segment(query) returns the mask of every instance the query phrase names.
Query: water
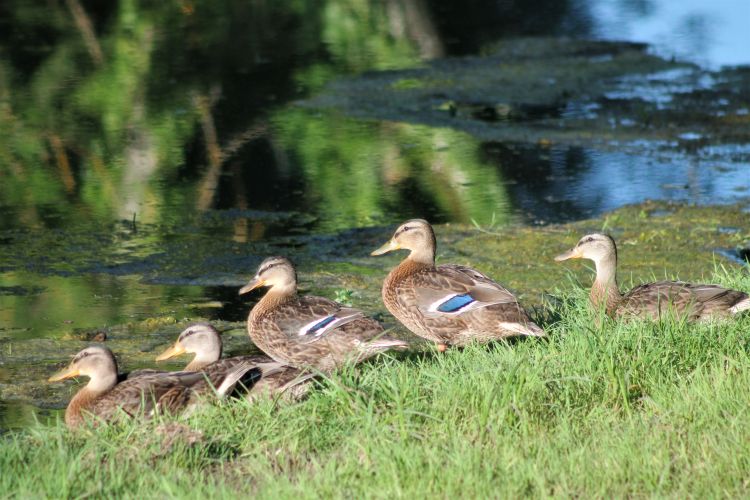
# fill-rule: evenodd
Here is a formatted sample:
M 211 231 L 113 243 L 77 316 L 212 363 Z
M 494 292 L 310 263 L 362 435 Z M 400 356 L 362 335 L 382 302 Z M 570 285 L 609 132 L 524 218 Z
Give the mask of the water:
M 638 0 L 634 1 L 602 0 L 590 4 L 595 21 L 594 35 L 607 39 L 622 39 L 645 42 L 653 45 L 655 52 L 666 57 L 673 57 L 715 68 L 725 65 L 746 65 L 750 60 L 750 36 L 747 31 L 747 21 L 750 17 L 750 3 L 740 0 L 723 0 L 708 2 L 701 0 L 690 0 L 679 2 Z
M 63 406 L 70 389 L 50 388 L 42 382 L 50 371 L 83 343 L 76 334 L 160 317 L 242 320 L 249 305 L 235 298 L 236 290 L 266 254 L 290 254 L 305 262 L 345 262 L 349 255 L 365 255 L 384 227 L 418 215 L 436 222 L 545 224 L 588 217 L 644 199 L 666 199 L 696 203 L 732 203 L 748 200 L 750 153 L 740 138 L 718 141 L 690 129 L 674 140 L 644 136 L 604 147 L 532 141 L 495 141 L 463 131 L 406 120 L 357 119 L 350 114 L 297 106 L 339 78 L 422 66 L 432 58 L 480 54 L 498 40 L 533 35 L 651 42 L 653 53 L 687 59 L 710 68 L 750 63 L 750 42 L 741 21 L 750 17 L 747 2 L 687 3 L 675 10 L 669 1 L 549 1 L 525 6 L 523 2 L 326 1 L 288 5 L 284 2 L 198 2 L 153 6 L 131 0 L 84 6 L 92 31 L 80 27 L 64 2 L 35 7 L 20 0 L 8 0 L 0 9 L 0 430 L 22 426 Z M 643 100 L 668 109 L 675 95 L 714 88 L 722 83 L 711 76 L 685 83 L 684 72 L 659 76 L 665 84 L 658 88 L 639 77 L 622 80 L 610 99 L 631 103 Z M 136 349 L 115 335 L 115 347 L 140 364 L 160 341 L 145 335 Z M 563 121 L 602 114 L 601 103 L 576 102 L 560 112 Z M 717 103 L 713 116 L 745 123 L 747 112 Z M 606 126 L 619 131 L 637 127 L 640 119 L 624 115 Z

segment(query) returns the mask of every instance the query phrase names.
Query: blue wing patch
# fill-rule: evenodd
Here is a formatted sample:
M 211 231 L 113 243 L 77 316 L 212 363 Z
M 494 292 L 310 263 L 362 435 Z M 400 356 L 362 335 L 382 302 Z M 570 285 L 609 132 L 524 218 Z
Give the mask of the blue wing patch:
M 315 324 L 311 327 L 304 333 L 309 334 L 314 333 L 319 330 L 324 328 L 331 323 L 337 318 L 333 315 L 323 319 L 323 320 Z
M 452 297 L 448 300 L 442 303 L 437 307 L 437 311 L 445 313 L 449 313 L 456 312 L 464 308 L 476 300 L 468 294 L 464 294 L 462 295 L 456 295 Z

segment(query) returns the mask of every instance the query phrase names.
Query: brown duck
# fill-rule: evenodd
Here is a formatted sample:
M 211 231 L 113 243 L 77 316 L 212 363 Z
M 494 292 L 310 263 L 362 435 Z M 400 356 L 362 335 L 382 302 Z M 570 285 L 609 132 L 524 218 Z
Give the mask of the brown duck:
M 436 239 L 431 225 L 426 220 L 414 219 L 403 223 L 395 232 L 391 240 L 371 254 L 380 255 L 394 250 L 405 249 L 410 251 L 409 255 L 389 273 L 382 286 L 382 297 L 387 308 L 396 318 L 415 334 L 437 343 L 440 350 L 445 350 L 449 346 L 461 346 L 475 340 L 482 342 L 514 336 L 544 336 L 545 332 L 533 322 L 512 293 L 479 271 L 465 266 L 447 264 L 435 266 Z
M 298 296 L 296 272 L 292 262 L 283 257 L 269 257 L 262 262 L 255 276 L 238 293 L 243 294 L 260 287 L 269 287 L 268 291 L 250 312 L 247 323 L 247 327 L 250 338 L 260 349 L 277 361 L 302 368 L 313 368 L 323 372 L 327 372 L 348 361 L 359 361 L 392 348 L 406 347 L 408 343 L 387 336 L 379 322 L 365 316 L 360 310 L 345 306 L 324 297 Z
M 692 320 L 700 320 L 712 317 L 728 317 L 750 308 L 750 298 L 747 293 L 712 284 L 695 284 L 678 281 L 663 281 L 639 285 L 625 294 L 621 293 L 616 280 L 617 252 L 615 241 L 609 235 L 594 233 L 582 237 L 573 249 L 555 257 L 556 262 L 580 258 L 592 260 L 595 264 L 596 276 L 590 294 L 590 301 L 595 308 L 605 310 L 610 317 L 633 316 L 656 319 L 665 314 L 672 314 Z
M 253 366 L 270 366 L 276 363 L 273 359 L 263 354 L 239 356 L 221 359 L 223 347 L 220 333 L 211 325 L 207 323 L 194 323 L 181 332 L 176 342 L 156 358 L 158 362 L 186 353 L 195 355 L 183 371 L 201 371 L 207 375 L 207 379 L 211 380 L 217 372 L 224 372 L 243 363 Z M 271 395 L 284 394 L 295 400 L 301 398 L 307 391 L 309 387 L 308 383 L 313 376 L 291 366 L 279 365 L 278 369 L 266 373 L 262 375 L 256 370 L 251 373 L 251 380 L 245 380 L 249 377 L 243 377 L 242 382 L 248 390 L 248 397 L 252 398 L 259 395 Z
M 109 421 L 124 416 L 149 418 L 158 413 L 178 413 L 195 404 L 204 396 L 216 394 L 221 397 L 231 391 L 236 383 L 250 370 L 262 370 L 266 368 L 243 363 L 226 370 L 212 373 L 209 377 L 210 385 L 205 382 L 206 373 L 198 372 L 167 372 L 145 371 L 126 379 L 124 375 L 118 374 L 117 363 L 113 354 L 107 347 L 91 346 L 78 353 L 67 367 L 48 379 L 53 382 L 79 376 L 89 377 L 89 382 L 72 399 L 66 408 L 65 421 L 69 427 L 75 427 L 91 416 L 103 421 Z

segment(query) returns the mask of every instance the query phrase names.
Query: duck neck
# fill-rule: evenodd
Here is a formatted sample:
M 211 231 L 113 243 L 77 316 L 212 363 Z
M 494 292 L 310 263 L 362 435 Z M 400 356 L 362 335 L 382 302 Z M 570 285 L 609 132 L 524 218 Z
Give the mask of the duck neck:
M 185 367 L 184 371 L 200 371 L 208 365 L 218 360 L 220 356 L 220 353 L 213 355 L 208 355 L 205 353 L 201 353 L 196 355 L 192 361 Z
M 251 320 L 264 314 L 274 309 L 280 305 L 296 297 L 296 284 L 289 285 L 283 286 L 276 285 L 269 289 L 269 290 L 261 299 L 251 311 L 249 318 Z
M 434 267 L 434 258 L 428 261 L 424 259 L 416 260 L 412 258 L 412 255 L 410 255 L 390 272 L 383 284 L 383 293 L 392 288 L 397 283 L 423 269 Z
M 617 260 L 615 255 L 610 255 L 595 261 L 596 271 L 596 277 L 592 288 L 590 297 L 593 305 L 597 308 L 605 308 L 606 312 L 611 314 L 620 302 L 621 298 L 616 278 L 616 270 Z
M 74 427 L 80 424 L 83 420 L 83 412 L 99 397 L 111 390 L 117 383 L 117 373 L 115 372 L 100 376 L 92 377 L 88 384 L 75 395 L 69 403 L 65 413 L 65 422 L 70 427 Z
M 421 265 L 423 267 L 430 267 L 434 266 L 435 258 L 435 247 L 433 243 L 432 245 L 427 245 L 417 248 L 412 249 L 408 257 L 403 261 L 405 262 L 410 261 L 415 264 Z
M 185 367 L 185 371 L 199 371 L 208 365 L 217 361 L 221 358 L 222 352 L 222 344 L 218 333 L 217 331 L 216 337 L 212 336 L 204 339 L 201 343 L 198 350 L 194 352 L 195 355 L 191 362 Z

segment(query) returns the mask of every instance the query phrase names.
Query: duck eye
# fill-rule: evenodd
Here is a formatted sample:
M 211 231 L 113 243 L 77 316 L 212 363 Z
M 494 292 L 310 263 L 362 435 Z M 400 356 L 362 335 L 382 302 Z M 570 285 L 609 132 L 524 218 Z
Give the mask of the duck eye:
M 592 237 L 588 237 L 586 240 L 586 242 L 593 242 L 594 240 L 594 238 Z
M 411 226 L 404 226 L 400 228 L 399 228 L 394 235 L 394 237 L 398 237 L 399 236 L 403 233 L 412 229 L 414 228 Z

